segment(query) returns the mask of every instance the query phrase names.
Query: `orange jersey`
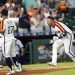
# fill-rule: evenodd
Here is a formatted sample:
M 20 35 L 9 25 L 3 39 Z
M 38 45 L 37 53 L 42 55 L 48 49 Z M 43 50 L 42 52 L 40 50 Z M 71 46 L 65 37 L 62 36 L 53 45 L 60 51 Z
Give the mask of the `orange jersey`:
M 63 32 L 65 32 L 65 29 L 59 24 L 61 23 L 55 22 L 54 21 L 55 25 L 56 26 Z
M 4 19 L 0 18 L 0 30 L 3 29 L 3 20 Z
M 3 29 L 3 25 L 4 21 L 6 18 L 2 19 L 4 18 L 0 18 L 0 30 Z

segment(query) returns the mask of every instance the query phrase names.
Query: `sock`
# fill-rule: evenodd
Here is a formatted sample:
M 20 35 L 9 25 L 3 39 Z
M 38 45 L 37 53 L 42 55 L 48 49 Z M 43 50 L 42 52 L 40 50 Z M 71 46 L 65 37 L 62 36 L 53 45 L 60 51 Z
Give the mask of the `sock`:
M 6 57 L 6 62 L 7 66 L 11 69 L 9 70 L 12 70 L 12 62 L 10 57 L 9 57 L 7 59 Z
M 16 55 L 16 58 L 17 62 L 21 64 L 21 59 L 19 55 Z
M 17 62 L 16 57 L 12 57 L 12 59 L 15 65 L 18 67 L 19 66 L 15 63 Z

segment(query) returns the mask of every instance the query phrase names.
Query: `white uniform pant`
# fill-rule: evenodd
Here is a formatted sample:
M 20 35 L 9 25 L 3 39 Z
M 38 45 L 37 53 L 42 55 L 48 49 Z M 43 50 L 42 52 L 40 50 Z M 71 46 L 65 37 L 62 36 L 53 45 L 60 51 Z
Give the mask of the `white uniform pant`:
M 0 51 L 0 62 L 2 59 L 2 51 Z
M 64 45 L 65 51 L 65 52 L 68 56 L 72 58 L 73 56 L 73 54 L 70 49 L 71 49 L 72 39 L 73 41 L 73 36 L 69 36 L 68 38 L 64 38 L 56 40 L 53 45 L 52 48 L 52 54 L 53 52 L 52 59 L 52 63 L 57 63 L 57 50 L 59 50 L 59 46 L 60 48 L 63 44 Z
M 5 43 L 4 41 L 4 37 L 0 38 L 0 42 L 1 40 L 0 45 L 1 47 L 2 45 L 2 50 L 4 57 L 8 58 L 9 57 L 15 57 L 16 56 L 15 49 L 16 51 L 15 42 L 15 38 L 12 36 L 8 37 L 5 37 Z

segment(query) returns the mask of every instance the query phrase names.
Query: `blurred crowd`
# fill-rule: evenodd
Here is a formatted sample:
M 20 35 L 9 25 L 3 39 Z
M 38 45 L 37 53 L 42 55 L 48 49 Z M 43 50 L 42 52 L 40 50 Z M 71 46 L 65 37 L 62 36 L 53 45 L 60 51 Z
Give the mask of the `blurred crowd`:
M 17 27 L 17 32 L 21 33 L 36 32 L 41 32 L 46 31 L 44 32 L 49 32 L 50 30 L 47 23 L 47 17 L 50 16 L 54 17 L 55 20 L 63 22 L 64 18 L 64 15 L 69 12 L 71 5 L 69 5 L 69 0 L 37 0 L 38 4 L 37 8 L 36 6 L 35 8 L 33 4 L 32 6 L 31 4 L 30 9 L 27 10 L 25 7 L 25 5 L 23 1 L 24 0 L 6 0 L 8 1 L 4 0 L 0 0 L 1 1 L 4 1 L 3 5 L 0 1 L 0 12 L 2 9 L 7 9 L 8 11 L 8 18 L 17 18 L 18 24 L 16 25 Z M 75 8 L 75 7 L 71 7 L 73 8 L 70 10 L 74 10 Z M 74 11 L 70 11 L 73 12 L 74 14 Z

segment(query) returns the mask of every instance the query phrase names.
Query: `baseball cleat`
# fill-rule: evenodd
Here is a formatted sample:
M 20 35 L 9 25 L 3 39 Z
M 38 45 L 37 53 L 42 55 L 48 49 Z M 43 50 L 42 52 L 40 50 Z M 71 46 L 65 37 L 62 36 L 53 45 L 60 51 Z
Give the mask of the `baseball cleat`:
M 14 70 L 16 71 L 14 72 L 22 72 L 23 70 L 18 68 Z
M 10 75 L 15 74 L 15 71 L 14 70 L 10 70 L 6 75 Z
M 15 71 L 18 72 L 22 72 L 23 70 L 21 64 L 18 64 L 18 67 L 15 66 Z
M 49 67 L 50 66 L 52 66 L 56 67 L 58 65 L 56 63 L 48 62 Z
M 17 72 L 20 72 L 20 70 L 18 69 L 14 70 Z
M 19 62 L 19 69 L 21 73 L 23 70 L 22 66 Z
M 0 65 L 0 68 L 3 68 L 3 65 Z

